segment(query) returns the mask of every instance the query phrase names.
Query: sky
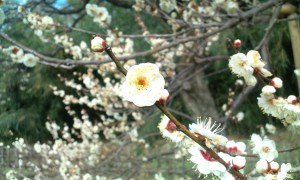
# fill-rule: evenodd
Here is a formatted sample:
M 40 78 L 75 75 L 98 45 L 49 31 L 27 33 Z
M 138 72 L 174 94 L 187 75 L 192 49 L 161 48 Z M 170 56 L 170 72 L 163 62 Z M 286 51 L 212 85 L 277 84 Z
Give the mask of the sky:
M 68 1 L 69 0 L 56 0 L 54 4 L 53 2 L 53 6 L 59 9 L 65 7 L 67 5 Z M 21 4 L 27 3 L 25 2 L 28 0 L 14 0 L 17 2 Z

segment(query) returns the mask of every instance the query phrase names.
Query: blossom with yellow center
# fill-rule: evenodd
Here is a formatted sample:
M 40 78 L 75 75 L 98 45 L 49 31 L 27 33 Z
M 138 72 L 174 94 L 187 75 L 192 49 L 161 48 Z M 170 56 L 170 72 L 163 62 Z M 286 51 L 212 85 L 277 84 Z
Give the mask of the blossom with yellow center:
M 264 159 L 268 161 L 269 162 L 273 161 L 274 159 L 278 157 L 278 152 L 276 149 L 276 145 L 274 141 L 269 139 L 266 137 L 265 136 L 263 140 L 259 135 L 255 134 L 252 134 L 251 139 L 252 142 L 254 147 L 253 148 L 253 153 L 257 153 L 261 159 Z
M 126 76 L 126 79 L 122 87 L 123 97 L 124 95 L 125 100 L 132 102 L 137 106 L 141 107 L 154 105 L 155 102 L 159 100 L 164 90 L 164 87 L 165 81 L 163 77 L 159 72 L 159 71 L 158 67 L 154 64 L 150 63 L 143 63 L 141 64 L 132 66 L 129 70 Z
M 37 63 L 39 60 L 37 57 L 32 54 L 28 53 L 26 54 L 25 54 L 22 61 L 25 66 L 30 67 L 34 67 Z
M 271 75 L 273 74 L 266 69 L 262 67 L 266 66 L 265 65 L 265 64 L 262 60 L 261 56 L 258 51 L 252 50 L 250 50 L 247 54 L 247 59 L 249 60 L 250 64 L 256 71 L 260 73 L 265 77 L 273 76 Z

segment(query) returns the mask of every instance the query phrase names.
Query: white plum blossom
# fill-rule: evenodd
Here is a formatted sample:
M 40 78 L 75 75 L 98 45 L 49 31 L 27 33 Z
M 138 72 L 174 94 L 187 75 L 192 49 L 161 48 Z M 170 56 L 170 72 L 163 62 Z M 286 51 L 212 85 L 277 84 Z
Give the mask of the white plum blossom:
M 236 115 L 237 121 L 239 122 L 243 120 L 244 118 L 244 113 L 242 112 L 238 112 Z
M 278 174 L 277 175 L 277 180 L 283 180 L 288 177 L 291 177 L 289 176 L 291 175 L 287 174 L 291 169 L 292 168 L 290 163 L 283 163 L 280 168 L 280 170 Z
M 163 137 L 170 139 L 172 142 L 177 143 L 181 142 L 184 138 L 185 136 L 186 135 L 176 129 L 176 125 L 171 121 L 170 120 L 166 115 L 163 115 L 161 122 L 159 123 L 158 127 Z
M 269 162 L 273 161 L 274 159 L 278 157 L 278 151 L 276 150 L 276 146 L 274 141 L 269 139 L 266 136 L 263 140 L 259 135 L 255 134 L 252 134 L 251 139 L 252 143 L 254 146 L 252 150 L 253 150 L 253 153 L 257 153 L 258 154 L 260 158 L 265 159 Z
M 164 90 L 165 81 L 163 77 L 160 73 L 158 68 L 155 64 L 147 63 L 143 63 L 141 64 L 132 66 L 128 71 L 125 82 L 123 84 L 122 88 L 123 92 L 123 96 L 125 100 L 132 102 L 137 106 L 141 107 L 154 105 L 155 102 L 158 101 L 162 94 Z
M 250 62 L 250 64 L 254 69 L 260 73 L 265 77 L 273 76 L 272 75 L 272 73 L 262 67 L 266 66 L 265 65 L 265 63 L 263 62 L 261 57 L 258 51 L 251 50 L 247 53 L 247 57 Z
M 162 10 L 168 13 L 169 13 L 176 8 L 176 0 L 162 0 L 164 1 L 160 1 L 159 6 Z
M 242 53 L 238 53 L 231 56 L 229 62 L 229 66 L 232 72 L 235 74 L 244 78 L 247 85 L 249 85 L 253 86 L 258 82 L 253 74 L 255 72 L 262 74 L 264 77 L 268 77 L 272 75 L 269 71 L 264 68 L 265 64 L 261 59 L 261 57 L 258 51 L 250 50 L 246 55 Z
M 247 75 L 252 75 L 254 70 L 251 66 L 249 61 L 248 60 L 246 55 L 242 53 L 237 53 L 230 57 L 229 64 L 229 68 L 230 66 L 231 71 L 239 76 L 245 77 Z
M 220 163 L 213 158 L 212 158 L 210 154 L 203 149 L 200 145 L 196 144 L 189 148 L 188 152 L 192 155 L 190 159 L 192 162 L 196 164 L 198 170 L 201 174 L 205 174 L 205 175 L 213 173 L 214 175 L 219 176 L 226 172 L 226 170 L 225 166 Z
M 283 119 L 282 107 L 286 105 L 287 103 L 284 99 L 280 97 L 276 98 L 275 98 L 274 94 L 269 95 L 265 95 L 262 93 L 261 92 L 261 97 L 258 97 L 258 105 L 262 110 L 264 113 L 269 114 L 273 116 L 281 119 L 282 117 Z
M 217 134 L 223 130 L 220 126 L 220 124 L 212 123 L 212 121 L 211 119 L 203 121 L 199 118 L 197 123 L 193 123 L 189 125 L 189 130 L 197 136 L 199 136 L 205 138 L 205 142 L 207 146 L 211 148 L 215 146 L 216 145 L 225 145 L 228 140 L 227 138 L 221 135 Z
M 247 145 L 243 142 L 236 142 L 232 140 L 231 140 L 227 142 L 225 148 L 226 146 L 226 150 L 231 153 L 244 154 L 245 154 L 246 146 Z
M 276 127 L 274 125 L 267 123 L 265 126 L 265 127 L 268 133 L 269 132 L 271 134 L 275 134 L 276 130 Z
M 86 7 L 87 14 L 92 17 L 93 17 L 93 21 L 99 25 L 99 26 L 103 26 L 105 27 L 109 24 L 111 23 L 111 16 L 105 7 L 100 7 L 95 4 L 87 4 Z
M 3 52 L 11 57 L 13 62 L 18 63 L 22 63 L 23 61 L 24 51 L 18 47 L 16 46 L 10 46 L 10 47 L 2 49 Z
M 37 57 L 32 54 L 28 53 L 26 54 L 25 54 L 22 61 L 25 66 L 30 67 L 34 67 L 37 63 L 39 60 Z

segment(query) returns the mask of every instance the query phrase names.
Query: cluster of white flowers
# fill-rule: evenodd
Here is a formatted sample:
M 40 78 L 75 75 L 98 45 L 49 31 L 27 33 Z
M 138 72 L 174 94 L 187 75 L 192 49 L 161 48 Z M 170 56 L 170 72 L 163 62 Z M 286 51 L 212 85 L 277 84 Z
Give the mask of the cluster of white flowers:
M 30 13 L 27 14 L 23 20 L 24 23 L 26 24 L 30 24 L 32 29 L 38 28 L 49 29 L 49 30 L 54 28 L 53 27 L 54 22 L 52 18 L 53 17 L 47 16 L 43 16 L 43 17 L 35 13 L 30 12 Z
M 39 58 L 34 55 L 30 53 L 28 53 L 24 54 L 24 51 L 18 47 L 14 46 L 10 46 L 10 47 L 2 49 L 3 52 L 11 57 L 12 61 L 16 63 L 22 63 L 27 67 L 33 67 L 38 63 L 39 59 Z
M 275 95 L 276 91 L 276 89 L 278 89 L 282 87 L 282 81 L 280 78 L 276 77 L 271 80 L 269 85 L 267 85 L 262 88 L 262 92 L 258 98 L 258 105 L 262 110 L 265 113 L 272 116 L 282 120 L 283 124 L 286 125 L 290 125 L 295 127 L 298 128 L 300 127 L 300 104 L 297 97 L 293 95 L 288 96 L 288 98 L 279 97 Z
M 214 0 L 212 4 L 214 6 L 216 6 L 223 9 L 230 15 L 232 15 L 238 12 L 239 8 L 238 2 L 233 0 Z
M 262 60 L 260 55 L 258 51 L 250 50 L 246 55 L 242 53 L 238 53 L 230 57 L 229 64 L 229 66 L 232 72 L 233 73 L 244 78 L 247 85 L 249 85 L 253 86 L 257 83 L 257 79 L 255 78 L 254 73 L 258 73 L 264 77 L 268 77 L 272 76 L 271 72 L 264 68 L 265 64 Z
M 260 159 L 256 164 L 256 171 L 262 175 L 257 178 L 257 180 L 278 180 L 293 179 L 292 175 L 287 173 L 292 169 L 290 168 L 292 168 L 290 163 L 285 163 L 281 164 L 281 166 L 276 162 L 275 161 L 269 162 L 268 161 L 264 159 Z
M 161 121 L 158 127 L 162 135 L 162 136 L 175 143 L 180 147 L 188 151 L 182 151 L 191 155 L 190 159 L 196 166 L 198 171 L 202 174 L 206 175 L 213 174 L 221 179 L 235 179 L 230 173 L 226 171 L 226 167 L 214 159 L 206 150 L 186 136 L 181 131 L 177 130 L 176 126 L 167 116 L 163 116 Z M 220 126 L 215 123 L 212 123 L 211 119 L 203 121 L 199 118 L 197 123 L 193 123 L 189 125 L 189 129 L 193 134 L 201 139 L 205 142 L 206 146 L 216 151 L 219 156 L 233 168 L 237 170 L 241 170 L 245 167 L 246 163 L 246 158 L 239 155 L 245 154 L 246 146 L 243 142 L 238 142 L 230 141 L 225 137 L 218 134 L 222 129 Z M 228 155 L 230 153 L 234 154 L 235 156 Z
M 65 34 L 63 35 L 56 35 L 54 36 L 54 40 L 56 44 L 63 47 L 65 53 L 72 55 L 73 59 L 76 60 L 91 60 L 92 56 L 92 54 L 91 49 L 87 47 L 87 44 L 83 41 L 81 41 L 79 45 L 75 45 L 72 38 Z
M 23 23 L 31 25 L 30 26 L 30 28 L 34 30 L 34 34 L 38 36 L 43 42 L 48 42 L 49 40 L 45 37 L 43 32 L 51 32 L 53 31 L 55 27 L 55 23 L 52 17 L 48 16 L 41 16 L 35 13 L 31 12 L 27 13 L 24 13 Z M 21 7 L 20 9 L 22 9 Z M 21 12 L 20 10 L 19 12 Z
M 163 0 L 165 1 L 160 1 L 159 6 L 162 10 L 168 13 L 169 13 L 176 8 L 176 0 Z
M 111 16 L 105 7 L 100 7 L 95 4 L 87 4 L 86 7 L 86 11 L 89 16 L 93 17 L 93 21 L 99 25 L 101 27 L 107 27 L 111 22 Z
M 143 10 L 145 6 L 145 0 L 135 0 L 135 4 L 133 6 L 134 10 L 138 11 L 138 12 Z
M 274 161 L 278 156 L 278 151 L 276 150 L 276 146 L 274 141 L 269 139 L 265 136 L 263 140 L 259 135 L 255 134 L 252 134 L 251 139 L 251 140 L 253 147 L 253 153 L 255 153 L 259 155 L 260 159 L 256 164 L 256 171 L 262 175 L 257 179 L 264 180 L 274 179 L 279 180 L 283 180 L 286 178 L 291 177 L 291 175 L 287 174 L 291 169 L 291 165 L 289 163 L 287 164 L 282 164 L 280 168 L 279 164 L 275 161 Z

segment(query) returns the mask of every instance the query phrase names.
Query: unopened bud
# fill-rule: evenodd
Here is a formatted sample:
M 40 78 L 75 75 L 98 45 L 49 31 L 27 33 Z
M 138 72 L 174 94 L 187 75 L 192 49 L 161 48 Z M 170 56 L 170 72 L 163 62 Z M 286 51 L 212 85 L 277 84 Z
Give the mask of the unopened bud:
M 263 174 L 269 171 L 270 167 L 269 163 L 268 161 L 264 159 L 260 159 L 256 164 L 256 171 L 259 173 Z
M 289 95 L 291 96 L 288 96 L 287 101 L 289 104 L 296 104 L 297 102 L 297 97 L 293 95 Z
M 282 80 L 280 78 L 276 77 L 272 79 L 270 84 L 276 88 L 281 88 L 282 86 Z
M 232 165 L 234 169 L 239 170 L 244 168 L 246 163 L 246 161 L 245 157 L 239 156 L 237 156 L 233 158 L 232 161 Z
M 239 48 L 241 45 L 241 40 L 240 39 L 236 39 L 233 44 L 233 45 L 235 48 Z
M 267 85 L 262 88 L 262 93 L 265 95 L 270 95 L 276 92 L 276 88 L 275 90 L 274 86 Z
M 92 51 L 97 52 L 103 52 L 107 46 L 105 41 L 102 37 L 98 36 L 95 36 L 91 41 L 91 47 Z
M 278 163 L 274 161 L 270 163 L 270 167 L 273 172 L 275 173 L 279 171 L 280 167 Z
M 161 96 L 159 100 L 159 103 L 163 105 L 167 103 L 169 100 L 169 92 L 165 89 L 164 89 Z

